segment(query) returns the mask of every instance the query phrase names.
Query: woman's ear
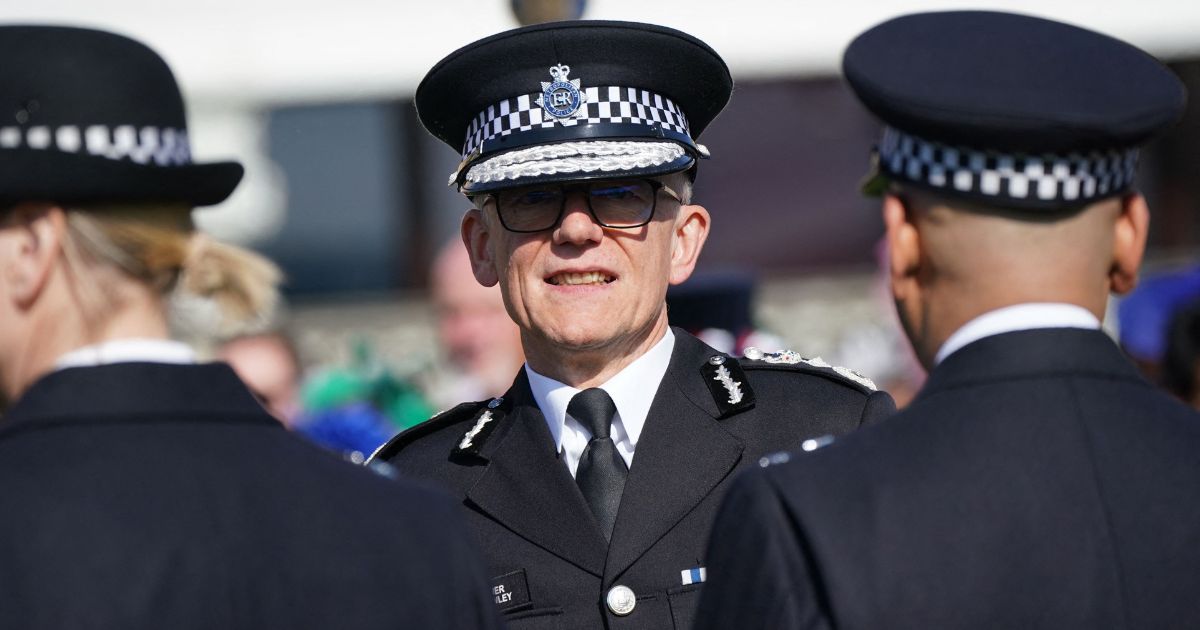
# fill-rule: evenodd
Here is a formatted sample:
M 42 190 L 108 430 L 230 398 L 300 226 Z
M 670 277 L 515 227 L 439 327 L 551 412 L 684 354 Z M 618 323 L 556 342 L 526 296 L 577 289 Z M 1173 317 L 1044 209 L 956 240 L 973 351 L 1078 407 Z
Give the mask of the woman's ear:
M 3 253 L 0 257 L 0 282 L 4 282 L 4 293 L 21 311 L 30 308 L 42 294 L 60 260 L 66 233 L 66 212 L 55 205 L 44 203 L 22 203 L 9 211 L 9 216 L 3 228 L 4 238 Z

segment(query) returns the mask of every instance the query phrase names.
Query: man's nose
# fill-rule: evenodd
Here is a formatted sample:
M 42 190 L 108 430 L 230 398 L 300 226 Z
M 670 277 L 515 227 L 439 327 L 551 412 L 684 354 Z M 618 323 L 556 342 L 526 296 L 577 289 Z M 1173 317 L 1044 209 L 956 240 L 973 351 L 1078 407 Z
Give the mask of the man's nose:
M 603 235 L 603 227 L 596 222 L 589 209 L 586 193 L 579 191 L 570 191 L 565 198 L 562 218 L 554 233 L 554 240 L 558 243 L 571 243 L 580 244 L 590 241 L 599 241 Z

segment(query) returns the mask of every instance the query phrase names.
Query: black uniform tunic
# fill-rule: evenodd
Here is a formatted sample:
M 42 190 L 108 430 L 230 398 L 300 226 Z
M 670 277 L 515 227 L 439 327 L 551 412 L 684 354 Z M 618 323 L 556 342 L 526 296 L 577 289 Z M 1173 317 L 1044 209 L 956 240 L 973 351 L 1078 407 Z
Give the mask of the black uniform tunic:
M 885 423 L 743 477 L 731 492 L 712 532 L 709 573 L 698 628 L 1047 628 L 1200 628 L 1200 416 L 1146 383 L 1105 334 L 1090 330 L 1045 329 L 993 335 L 967 345 L 938 365 L 912 405 Z
M 806 364 L 790 354 L 773 354 L 759 361 L 729 359 L 680 329 L 674 329 L 675 345 L 667 372 L 657 389 L 629 470 L 611 542 L 608 546 L 559 453 L 522 372 L 500 403 L 467 403 L 397 437 L 376 455 L 406 473 L 439 482 L 461 498 L 472 529 L 485 554 L 493 581 L 492 594 L 512 629 L 689 628 L 701 585 L 691 570 L 706 566 L 704 544 L 717 506 L 736 470 L 756 464 L 763 455 L 786 448 L 799 448 L 805 439 L 847 432 L 893 413 L 892 398 L 815 361 Z M 606 603 L 610 591 L 619 585 L 628 588 L 636 599 L 632 612 L 618 616 Z M 734 383 L 741 396 L 730 395 Z
M 4 418 L 0 442 L 0 628 L 210 629 L 293 628 L 498 628 L 483 575 L 455 502 L 432 490 L 390 480 L 340 460 L 293 435 L 266 414 L 228 366 L 126 363 L 55 371 L 34 384 Z

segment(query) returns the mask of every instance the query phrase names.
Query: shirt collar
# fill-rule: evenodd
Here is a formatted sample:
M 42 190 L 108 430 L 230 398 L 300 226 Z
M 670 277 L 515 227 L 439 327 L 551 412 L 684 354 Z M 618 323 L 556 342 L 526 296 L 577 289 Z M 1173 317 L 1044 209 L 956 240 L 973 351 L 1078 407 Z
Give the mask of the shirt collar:
M 172 364 L 189 364 L 196 363 L 196 356 L 194 350 L 186 344 L 171 340 L 147 338 L 129 338 L 112 340 L 76 349 L 59 356 L 53 367 L 57 370 L 75 367 L 86 367 L 118 363 L 141 362 Z
M 1062 303 L 1026 303 L 1001 308 L 983 314 L 973 319 L 953 333 L 943 344 L 935 356 L 934 365 L 939 364 L 952 353 L 973 342 L 986 337 L 1008 332 L 1045 328 L 1066 328 L 1097 329 L 1101 327 L 1100 321 L 1089 311 L 1077 305 Z
M 605 390 L 613 400 L 617 410 L 618 418 L 631 445 L 636 446 L 658 386 L 665 374 L 673 351 L 674 335 L 668 327 L 663 338 L 648 351 L 627 366 L 599 387 Z M 562 448 L 562 438 L 567 408 L 573 396 L 580 390 L 538 373 L 526 364 L 525 368 L 532 393 L 546 420 L 557 450 Z

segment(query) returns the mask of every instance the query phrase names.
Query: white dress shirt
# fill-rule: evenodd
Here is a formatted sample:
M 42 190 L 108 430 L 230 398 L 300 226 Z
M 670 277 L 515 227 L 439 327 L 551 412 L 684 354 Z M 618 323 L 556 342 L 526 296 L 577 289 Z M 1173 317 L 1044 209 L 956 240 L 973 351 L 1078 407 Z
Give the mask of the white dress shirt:
M 977 340 L 1002 333 L 1025 330 L 1048 328 L 1061 328 L 1100 329 L 1101 322 L 1089 311 L 1077 305 L 1061 303 L 1025 303 L 997 309 L 983 314 L 971 320 L 951 335 L 940 348 L 935 357 L 935 365 L 939 364 L 952 353 Z
M 54 369 L 58 370 L 75 367 L 83 367 L 132 362 L 144 362 L 174 364 L 189 364 L 197 362 L 194 350 L 186 344 L 174 340 L 146 338 L 129 338 L 112 340 L 72 350 L 59 357 L 54 364 Z
M 653 347 L 599 387 L 605 390 L 614 401 L 617 412 L 612 422 L 611 437 L 627 465 L 631 466 L 636 445 L 658 387 L 666 372 L 674 346 L 674 337 L 669 327 L 663 338 Z M 566 413 L 571 400 L 580 390 L 539 374 L 526 364 L 525 368 L 533 395 L 547 422 L 556 446 L 574 477 L 583 451 L 591 437 L 590 432 L 578 421 Z

